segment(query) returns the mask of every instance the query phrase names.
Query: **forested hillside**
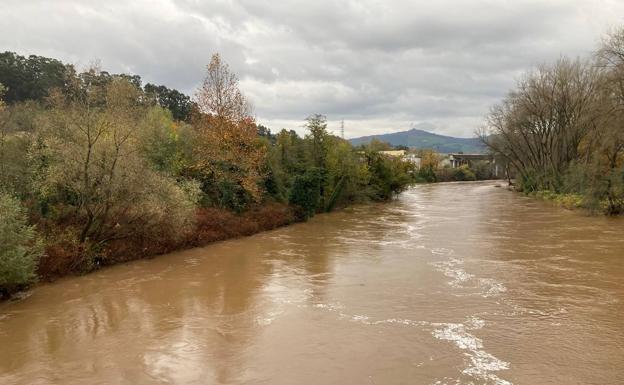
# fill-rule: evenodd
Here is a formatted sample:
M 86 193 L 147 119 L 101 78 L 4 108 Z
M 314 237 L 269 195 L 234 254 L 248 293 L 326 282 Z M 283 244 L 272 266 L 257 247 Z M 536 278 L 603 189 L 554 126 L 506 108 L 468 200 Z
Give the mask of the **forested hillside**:
M 436 134 L 420 129 L 415 128 L 406 131 L 354 138 L 348 140 L 354 145 L 368 144 L 374 139 L 388 143 L 394 146 L 403 146 L 416 149 L 431 149 L 441 153 L 456 153 L 460 152 L 467 153 L 484 153 L 488 150 L 479 138 L 459 138 Z

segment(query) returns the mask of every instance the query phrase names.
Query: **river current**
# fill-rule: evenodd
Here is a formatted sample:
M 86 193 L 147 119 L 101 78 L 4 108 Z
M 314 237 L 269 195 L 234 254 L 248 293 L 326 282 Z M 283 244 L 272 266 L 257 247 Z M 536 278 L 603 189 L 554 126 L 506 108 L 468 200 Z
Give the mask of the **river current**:
M 251 236 L 108 268 L 82 277 L 72 277 L 34 288 L 19 300 L 0 304 L 0 384 L 539 384 L 624 384 L 624 221 L 562 209 L 497 187 L 495 182 L 418 185 L 390 203 L 364 205 L 314 217 L 311 221 Z

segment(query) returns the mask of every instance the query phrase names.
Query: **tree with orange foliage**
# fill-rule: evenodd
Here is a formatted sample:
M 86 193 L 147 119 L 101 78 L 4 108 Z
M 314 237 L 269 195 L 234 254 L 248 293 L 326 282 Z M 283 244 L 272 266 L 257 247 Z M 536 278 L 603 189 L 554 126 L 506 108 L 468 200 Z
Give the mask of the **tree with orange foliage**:
M 240 90 L 237 77 L 230 70 L 228 65 L 222 61 L 219 55 L 215 54 L 207 68 L 207 75 L 202 85 L 196 93 L 195 98 L 199 110 L 195 115 L 194 122 L 198 135 L 198 140 L 195 149 L 195 168 L 203 179 L 203 189 L 209 198 L 223 206 L 240 210 L 249 202 L 257 202 L 261 197 L 260 181 L 262 180 L 262 168 L 267 151 L 257 138 L 257 128 L 250 104 Z

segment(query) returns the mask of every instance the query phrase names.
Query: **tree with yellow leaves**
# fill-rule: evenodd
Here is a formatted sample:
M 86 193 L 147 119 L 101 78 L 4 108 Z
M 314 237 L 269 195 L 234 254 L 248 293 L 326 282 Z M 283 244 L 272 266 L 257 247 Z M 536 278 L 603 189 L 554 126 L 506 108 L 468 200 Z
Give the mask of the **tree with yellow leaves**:
M 196 93 L 195 99 L 199 110 L 195 113 L 194 123 L 198 136 L 195 151 L 194 168 L 202 178 L 202 188 L 210 200 L 220 205 L 238 210 L 243 209 L 248 203 L 258 201 L 261 196 L 260 183 L 262 179 L 262 168 L 267 151 L 257 138 L 257 126 L 251 113 L 252 107 L 240 90 L 237 77 L 216 53 L 207 67 L 207 75 L 202 85 Z

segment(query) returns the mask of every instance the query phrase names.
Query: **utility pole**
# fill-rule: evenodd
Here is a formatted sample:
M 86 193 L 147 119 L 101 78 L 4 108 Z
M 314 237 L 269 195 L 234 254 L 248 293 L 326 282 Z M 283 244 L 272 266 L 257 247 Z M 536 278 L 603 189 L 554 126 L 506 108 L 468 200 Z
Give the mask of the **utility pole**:
M 341 136 L 343 140 L 345 138 L 344 131 L 344 120 L 341 120 Z

